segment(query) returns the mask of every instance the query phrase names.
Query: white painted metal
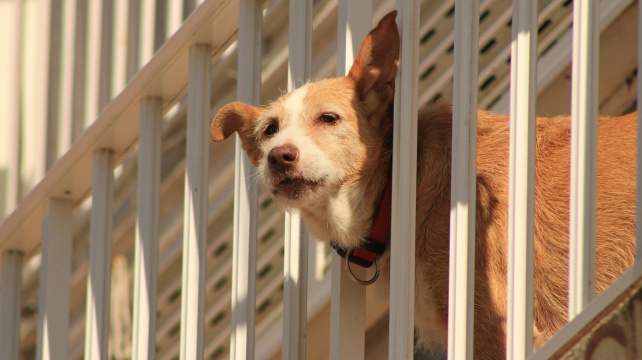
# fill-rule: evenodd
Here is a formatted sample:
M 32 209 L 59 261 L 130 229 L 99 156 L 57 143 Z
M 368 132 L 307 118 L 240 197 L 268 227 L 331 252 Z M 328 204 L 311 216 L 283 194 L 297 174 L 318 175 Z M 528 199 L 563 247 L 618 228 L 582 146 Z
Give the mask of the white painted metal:
M 46 73 L 48 77 L 46 92 L 46 129 L 45 169 L 47 169 L 54 163 L 58 156 L 57 150 L 58 134 L 57 130 L 59 122 L 60 88 L 61 49 L 62 5 L 62 0 L 52 0 L 47 2 L 43 2 L 43 8 L 48 9 L 48 21 L 49 27 L 46 34 L 47 42 L 49 49 L 42 59 L 48 59 L 45 61 L 47 68 Z
M 73 84 L 72 115 L 72 144 L 85 129 L 85 107 L 87 94 L 86 90 L 87 86 L 86 80 L 88 75 L 87 62 L 85 58 L 88 53 L 87 40 L 88 30 L 88 20 L 87 16 L 88 10 L 88 6 L 87 2 L 75 0 L 76 9 L 75 18 L 74 53 Z M 91 150 L 88 155 L 91 155 Z
M 62 7 L 62 16 L 61 43 L 59 44 L 61 48 L 60 71 L 60 84 L 58 90 L 60 103 L 59 107 L 57 139 L 57 148 L 55 153 L 57 159 L 66 152 L 72 144 L 73 126 L 73 77 L 75 64 L 74 59 L 75 44 L 74 43 L 76 19 L 76 1 L 72 0 L 63 0 Z
M 85 330 L 85 359 L 107 359 L 108 353 L 108 344 L 110 313 L 111 276 L 112 233 L 113 213 L 113 180 L 114 152 L 109 149 L 99 149 L 94 152 L 92 187 L 92 205 L 90 231 L 89 260 Z
M 345 261 L 333 250 L 332 255 L 332 262 L 330 338 L 330 359 L 334 360 L 347 359 L 364 359 L 365 353 L 365 313 L 366 287 L 358 284 L 350 279 L 345 269 Z M 337 61 L 336 76 L 345 76 L 349 71 L 357 55 L 362 42 L 372 26 L 372 1 L 357 2 L 346 0 L 340 0 L 338 6 Z M 365 271 L 356 265 L 353 270 L 359 278 L 366 278 Z
M 283 325 L 283 335 L 282 356 L 283 360 L 305 359 L 307 320 L 307 296 L 308 274 L 308 247 L 309 237 L 305 225 L 299 216 L 289 215 L 286 219 L 285 239 L 291 240 L 285 245 L 284 268 Z
M 169 0 L 167 6 L 167 26 L 166 37 L 170 37 L 174 32 L 178 30 L 183 21 L 183 0 Z
M 285 217 L 285 240 L 283 314 L 283 337 L 282 356 L 283 360 L 305 359 L 305 346 L 307 318 L 308 257 L 309 236 L 299 213 L 287 213 Z M 309 81 L 311 73 L 312 15 L 312 1 L 307 0 L 291 1 L 289 7 L 289 49 L 288 72 L 288 91 L 295 90 Z
M 232 299 L 230 359 L 254 359 L 257 257 L 258 186 L 256 179 L 256 170 L 243 150 L 240 138 L 236 134 L 235 141 L 234 228 L 232 278 Z M 260 0 L 242 0 L 239 5 L 239 23 L 244 25 L 239 27 L 238 52 L 238 80 L 237 91 L 239 100 L 256 106 L 260 104 L 261 69 L 262 4 Z
M 51 198 L 43 218 L 41 257 L 38 308 L 38 328 L 36 348 L 36 359 L 68 359 L 68 347 L 67 349 L 69 326 L 72 241 L 72 217 L 73 205 L 70 201 Z
M 92 155 L 95 149 L 104 147 L 114 149 L 115 157 L 120 158 L 126 155 L 137 143 L 139 132 L 138 123 L 130 120 L 138 118 L 140 98 L 154 94 L 166 99 L 181 99 L 186 89 L 189 47 L 199 40 L 211 40 L 219 48 L 229 44 L 238 28 L 238 6 L 227 0 L 212 0 L 201 4 L 199 8 L 163 46 L 146 66 L 131 79 L 126 89 L 103 110 L 96 121 L 77 138 L 72 149 L 66 153 L 49 171 L 46 177 L 22 201 L 19 207 L 5 219 L 0 227 L 0 251 L 15 249 L 23 251 L 27 257 L 36 252 L 40 245 L 41 219 L 44 208 L 50 197 L 70 196 L 75 203 L 81 201 L 91 190 Z M 222 53 L 218 52 L 212 56 L 218 59 Z M 86 3 L 79 0 L 78 5 Z
M 51 181 L 50 179 L 49 181 Z M 40 193 L 42 193 L 41 191 Z M 46 183 L 45 182 L 45 184 L 46 184 Z M 75 185 L 74 184 L 74 186 L 75 186 Z
M 189 49 L 189 64 L 187 130 L 187 142 L 185 183 L 183 250 L 181 318 L 180 351 L 180 359 L 203 359 L 203 317 L 205 302 L 205 270 L 207 231 L 207 208 L 209 149 L 209 139 L 211 70 L 211 46 L 206 44 L 196 44 Z
M 332 250 L 331 246 L 327 243 L 317 243 L 317 247 L 311 247 L 310 250 L 311 254 L 309 259 L 314 259 L 314 264 L 310 268 L 314 270 L 310 272 L 310 281 L 318 282 L 323 280 L 325 278 L 328 268 L 331 268 L 332 258 Z
M 599 5 L 598 1 L 579 0 L 574 2 L 572 88 L 571 163 L 570 206 L 569 319 L 573 319 L 589 302 L 595 295 L 595 245 L 597 158 L 598 60 L 599 36 Z
M 24 255 L 21 251 L 8 251 L 2 254 L 2 264 L 0 284 L 0 350 L 0 360 L 19 360 L 21 313 L 22 287 L 22 270 Z
M 114 1 L 103 0 L 102 5 L 101 17 L 100 46 L 100 56 L 99 61 L 100 65 L 98 101 L 98 107 L 96 115 L 108 104 L 111 99 L 112 92 L 111 88 L 112 82 L 112 64 L 114 24 Z M 97 116 L 95 116 L 90 120 L 93 122 Z
M 88 127 L 96 118 L 99 112 L 99 102 L 101 69 L 101 42 L 103 1 L 109 0 L 97 0 L 86 3 L 87 12 L 86 31 L 86 54 L 84 58 L 85 76 L 83 85 L 85 90 L 84 97 L 83 124 L 83 128 Z
M 477 92 L 479 13 L 479 0 L 458 0 L 454 3 L 456 8 L 455 18 L 453 109 L 453 122 L 451 190 L 450 239 L 449 312 L 448 329 L 448 359 L 472 359 L 473 345 L 475 239 L 476 177 Z
M 349 359 L 365 359 L 365 312 L 366 292 L 365 287 L 354 282 L 346 273 L 344 260 L 334 251 L 332 257 L 331 297 L 330 342 L 330 359 L 334 360 Z M 366 272 L 354 265 L 353 274 L 362 279 L 366 279 Z
M 311 47 L 312 25 L 312 2 L 309 0 L 304 0 L 290 3 L 289 16 L 290 20 L 289 27 L 289 49 L 288 72 L 288 91 L 292 91 L 300 87 L 310 81 L 311 71 Z
M 273 354 L 282 349 L 282 334 L 283 326 L 277 322 L 262 322 L 257 325 L 257 332 L 261 332 L 263 336 L 257 338 L 256 350 L 257 354 Z M 307 309 L 308 315 L 313 316 L 320 311 L 330 300 L 331 276 L 327 276 L 321 281 L 315 284 L 319 286 L 310 287 L 309 301 Z M 276 311 L 269 317 L 278 319 L 281 314 Z
M 112 98 L 121 92 L 125 87 L 127 80 L 127 57 L 128 41 L 123 41 L 123 39 L 128 39 L 129 35 L 128 22 L 128 12 L 129 0 L 115 0 L 113 5 L 114 19 L 114 30 L 113 53 L 111 85 L 111 98 Z
M 508 297 L 506 359 L 526 359 L 532 352 L 533 320 L 534 202 L 535 160 L 535 122 L 536 70 L 537 12 L 537 2 L 528 0 L 513 0 L 511 64 L 510 150 L 509 191 L 508 269 Z
M 132 359 L 148 359 L 153 360 L 155 357 L 156 339 L 158 260 L 160 189 L 161 143 L 161 132 L 163 111 L 161 98 L 146 98 L 141 100 L 140 114 L 139 158 L 138 165 L 137 196 L 137 216 L 134 263 L 134 288 L 132 343 Z
M 20 36 L 22 5 L 21 0 L 14 0 L 0 2 L 0 33 L 5 34 L 4 40 L 0 44 L 0 52 L 5 55 L 0 57 L 0 79 L 7 79 L 0 82 L 0 133 L 6 134 L 0 144 L 0 172 L 7 174 L 0 182 L 0 218 L 7 216 L 18 204 L 19 148 L 19 123 L 20 65 Z
M 140 43 L 138 48 L 139 54 L 138 60 L 139 62 L 139 68 L 145 65 L 154 54 L 155 40 L 156 17 L 157 5 L 157 0 L 140 0 L 140 22 L 139 26 L 140 32 Z
M 140 67 L 140 62 L 141 40 L 141 0 L 132 0 L 129 1 L 127 25 L 128 29 L 127 53 L 126 76 L 128 82 L 136 73 Z
M 392 203 L 390 265 L 390 304 L 389 359 L 413 359 L 415 280 L 415 241 L 417 150 L 418 83 L 419 1 L 408 1 L 398 0 L 396 6 L 398 11 L 397 22 L 401 38 L 400 56 L 395 88 L 393 144 Z
M 572 28 L 567 32 L 557 38 L 554 45 L 552 45 L 549 51 L 539 57 L 537 67 L 537 89 L 544 89 L 569 65 L 572 54 Z M 600 20 L 600 31 L 604 30 L 634 1 L 630 0 L 602 0 L 600 3 L 600 12 L 599 16 Z M 509 113 L 509 92 L 505 92 L 497 102 L 491 107 L 491 111 L 499 113 Z
M 21 1 L 20 5 L 23 9 L 20 45 L 20 79 L 19 96 L 21 100 L 28 98 L 32 101 L 33 106 L 19 106 L 20 136 L 20 148 L 19 199 L 44 176 L 46 169 L 46 126 L 42 125 L 47 123 L 47 92 L 49 77 L 47 60 L 49 49 L 48 39 L 49 23 L 49 4 L 42 5 L 38 2 Z

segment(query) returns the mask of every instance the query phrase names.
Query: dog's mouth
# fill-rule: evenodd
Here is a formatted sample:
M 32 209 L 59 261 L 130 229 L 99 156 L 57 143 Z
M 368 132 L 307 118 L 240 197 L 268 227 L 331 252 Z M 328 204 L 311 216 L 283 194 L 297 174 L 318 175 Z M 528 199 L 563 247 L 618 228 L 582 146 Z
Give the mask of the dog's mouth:
M 298 199 L 315 190 L 323 184 L 323 180 L 312 180 L 301 177 L 285 177 L 285 178 L 278 180 L 276 185 L 272 190 L 273 195 L 285 197 L 292 199 Z

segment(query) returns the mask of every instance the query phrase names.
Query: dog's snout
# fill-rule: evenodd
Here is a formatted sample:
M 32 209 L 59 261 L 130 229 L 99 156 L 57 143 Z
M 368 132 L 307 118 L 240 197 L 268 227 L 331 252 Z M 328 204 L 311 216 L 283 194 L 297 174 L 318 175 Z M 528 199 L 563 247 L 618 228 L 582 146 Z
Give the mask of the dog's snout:
M 270 169 L 277 171 L 283 171 L 287 170 L 291 168 L 297 163 L 298 159 L 299 152 L 297 147 L 290 145 L 284 145 L 282 146 L 276 147 L 271 150 L 268 155 L 268 161 Z

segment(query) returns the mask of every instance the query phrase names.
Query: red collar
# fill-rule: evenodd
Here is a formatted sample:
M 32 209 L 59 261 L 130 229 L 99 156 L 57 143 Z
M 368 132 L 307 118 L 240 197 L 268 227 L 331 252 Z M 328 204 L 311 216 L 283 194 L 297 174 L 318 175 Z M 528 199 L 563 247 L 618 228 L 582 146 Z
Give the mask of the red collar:
M 385 252 L 391 232 L 391 208 L 392 186 L 392 180 L 390 176 L 387 182 L 386 188 L 377 213 L 370 233 L 361 244 L 360 247 L 353 249 L 348 256 L 348 261 L 366 268 L 371 267 L 375 260 Z M 331 245 L 341 257 L 345 257 L 348 252 L 344 249 L 340 247 L 332 241 Z

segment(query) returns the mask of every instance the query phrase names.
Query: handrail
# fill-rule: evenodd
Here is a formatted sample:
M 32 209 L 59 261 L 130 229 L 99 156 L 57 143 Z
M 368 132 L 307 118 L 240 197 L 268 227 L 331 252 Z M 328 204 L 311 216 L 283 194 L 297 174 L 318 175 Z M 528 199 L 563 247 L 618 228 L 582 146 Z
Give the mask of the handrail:
M 158 51 L 154 56 L 132 79 L 127 86 L 100 114 L 94 123 L 83 133 L 66 154 L 59 159 L 43 178 L 8 217 L 0 225 L 0 253 L 9 250 L 20 250 L 29 258 L 39 247 L 41 235 L 41 221 L 44 207 L 50 198 L 62 198 L 72 201 L 75 206 L 88 196 L 91 190 L 91 167 L 93 151 L 102 148 L 113 149 L 117 164 L 133 148 L 138 138 L 139 132 L 138 121 L 131 121 L 138 118 L 138 104 L 140 99 L 147 96 L 162 97 L 165 110 L 181 99 L 187 91 L 188 51 L 191 45 L 199 43 L 209 43 L 212 48 L 212 61 L 216 60 L 235 39 L 238 31 L 238 2 L 233 0 L 206 0 L 194 11 L 181 27 Z

